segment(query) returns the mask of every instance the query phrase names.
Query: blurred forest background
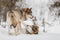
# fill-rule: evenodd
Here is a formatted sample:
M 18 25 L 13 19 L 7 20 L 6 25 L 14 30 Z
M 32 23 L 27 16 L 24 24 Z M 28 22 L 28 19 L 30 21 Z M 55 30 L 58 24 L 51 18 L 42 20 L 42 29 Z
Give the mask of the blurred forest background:
M 15 9 L 17 6 L 15 5 L 17 1 L 18 3 L 19 0 L 0 0 L 0 22 L 2 18 L 4 22 L 5 20 L 6 22 L 6 12 L 11 9 Z M 21 1 L 22 4 L 22 0 L 19 1 Z

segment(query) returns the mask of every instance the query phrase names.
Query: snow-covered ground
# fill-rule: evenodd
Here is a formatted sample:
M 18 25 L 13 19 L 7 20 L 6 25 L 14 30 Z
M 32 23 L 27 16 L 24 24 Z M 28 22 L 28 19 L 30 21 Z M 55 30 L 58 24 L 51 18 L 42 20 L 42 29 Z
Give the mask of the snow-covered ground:
M 8 35 L 8 34 L 5 28 L 2 28 L 0 25 L 0 40 L 60 40 L 60 34 L 47 33 L 40 33 L 36 35 L 25 34 L 21 34 L 16 36 L 17 35 Z

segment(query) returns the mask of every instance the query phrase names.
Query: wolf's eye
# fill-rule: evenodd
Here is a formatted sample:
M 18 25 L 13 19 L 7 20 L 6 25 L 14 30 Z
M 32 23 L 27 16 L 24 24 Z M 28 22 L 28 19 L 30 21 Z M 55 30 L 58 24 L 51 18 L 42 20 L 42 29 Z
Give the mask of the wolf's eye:
M 13 17 L 13 16 L 14 15 L 10 16 Z

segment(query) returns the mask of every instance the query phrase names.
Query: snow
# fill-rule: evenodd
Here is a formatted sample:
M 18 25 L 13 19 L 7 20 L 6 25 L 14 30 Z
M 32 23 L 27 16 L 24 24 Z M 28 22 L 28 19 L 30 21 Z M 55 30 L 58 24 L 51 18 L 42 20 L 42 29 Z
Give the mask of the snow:
M 54 22 L 54 17 L 56 16 L 50 16 L 52 15 L 48 14 L 49 12 L 48 5 L 50 1 L 51 3 L 49 4 L 53 3 L 52 0 L 48 1 L 49 0 L 27 0 L 23 2 L 27 4 L 28 5 L 23 5 L 30 8 L 32 7 L 32 15 L 36 16 L 37 20 L 37 22 L 36 22 L 39 27 L 39 34 L 36 35 L 32 34 L 34 35 L 29 34 L 25 34 L 13 35 L 9 35 L 6 28 L 4 28 L 2 27 L 7 25 L 3 22 L 3 24 L 1 21 L 0 30 L 0 40 L 60 40 L 60 21 L 59 20 L 55 20 Z M 28 21 L 21 22 L 23 23 L 21 24 L 23 29 L 24 29 L 26 25 L 34 25 L 32 24 L 34 23 L 30 20 L 26 20 Z M 44 19 L 45 17 L 46 25 L 45 26 L 47 27 L 45 27 L 46 31 L 45 33 L 43 32 L 42 21 L 43 17 Z M 22 5 L 19 3 L 22 3 L 18 1 L 16 5 L 16 6 L 21 7 L 20 5 Z M 48 25 L 47 23 L 51 24 L 52 25 Z M 41 14 L 42 11 L 42 16 Z M 23 25 L 24 23 L 25 25 Z
M 60 40 L 60 34 L 55 34 L 51 33 L 53 34 L 49 33 L 42 33 L 35 35 L 26 34 L 14 35 L 8 35 L 8 34 L 5 28 L 2 28 L 0 25 L 0 40 Z

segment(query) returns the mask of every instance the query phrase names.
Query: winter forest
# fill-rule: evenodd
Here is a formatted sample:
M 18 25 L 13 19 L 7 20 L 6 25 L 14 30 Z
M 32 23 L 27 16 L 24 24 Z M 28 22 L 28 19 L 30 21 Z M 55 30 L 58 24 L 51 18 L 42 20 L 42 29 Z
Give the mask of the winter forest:
M 0 0 L 0 40 L 60 40 L 60 0 Z

